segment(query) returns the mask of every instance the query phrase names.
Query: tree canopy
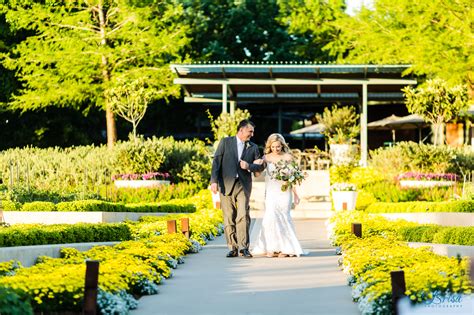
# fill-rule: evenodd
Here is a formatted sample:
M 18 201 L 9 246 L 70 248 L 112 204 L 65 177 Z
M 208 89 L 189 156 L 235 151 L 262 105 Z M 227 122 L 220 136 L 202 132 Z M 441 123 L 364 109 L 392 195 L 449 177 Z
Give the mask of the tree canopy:
M 133 79 L 137 77 L 145 78 L 148 85 L 155 88 L 159 96 L 179 95 L 179 87 L 172 84 L 171 75 L 168 65 L 170 61 L 180 60 L 180 50 L 187 42 L 186 27 L 179 22 L 183 12 L 182 7 L 173 1 L 140 0 L 136 1 L 112 0 L 99 0 L 89 1 L 81 0 L 48 2 L 11 0 L 0 6 L 12 30 L 28 30 L 34 33 L 2 55 L 2 64 L 7 68 L 15 71 L 22 87 L 9 104 L 14 108 L 24 110 L 44 108 L 49 106 L 68 107 L 77 107 L 85 103 L 91 106 L 99 106 L 106 110 L 108 142 L 110 146 L 116 139 L 116 133 L 114 115 L 108 103 L 106 92 L 116 80 L 126 78 Z
M 357 63 L 408 64 L 412 65 L 411 71 L 417 74 L 426 75 L 430 78 L 440 77 L 452 84 L 456 84 L 469 82 L 471 88 L 474 83 L 474 56 L 473 52 L 474 38 L 472 25 L 474 21 L 474 3 L 470 0 L 442 0 L 422 1 L 400 0 L 396 1 L 388 0 L 375 0 L 373 10 L 363 8 L 356 16 L 338 20 L 337 25 L 342 32 L 339 38 L 340 45 L 347 49 L 348 54 L 345 60 Z

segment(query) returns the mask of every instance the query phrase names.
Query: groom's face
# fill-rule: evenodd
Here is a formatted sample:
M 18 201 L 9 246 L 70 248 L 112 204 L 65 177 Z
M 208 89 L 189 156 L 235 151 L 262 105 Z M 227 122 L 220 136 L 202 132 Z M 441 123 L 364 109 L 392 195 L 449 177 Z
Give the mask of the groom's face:
M 246 126 L 241 128 L 238 133 L 238 136 L 240 140 L 245 141 L 249 141 L 250 139 L 254 134 L 254 127 L 250 124 Z

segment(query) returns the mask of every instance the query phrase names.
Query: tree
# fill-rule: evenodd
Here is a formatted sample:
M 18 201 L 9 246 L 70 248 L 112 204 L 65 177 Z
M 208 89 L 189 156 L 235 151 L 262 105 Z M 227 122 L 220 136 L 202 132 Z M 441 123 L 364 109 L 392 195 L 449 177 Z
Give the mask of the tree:
M 324 126 L 324 130 L 321 132 L 329 139 L 329 143 L 338 144 L 350 144 L 353 139 L 359 134 L 360 127 L 358 122 L 359 116 L 355 111 L 354 107 L 348 107 L 348 106 L 340 108 L 335 106 L 331 109 L 326 107 L 323 113 L 315 116 L 318 122 Z
M 12 29 L 29 30 L 35 32 L 2 56 L 2 65 L 9 69 L 15 70 L 22 85 L 22 91 L 15 95 L 10 103 L 11 107 L 25 111 L 50 106 L 66 107 L 97 106 L 105 109 L 107 126 L 107 142 L 110 148 L 116 140 L 115 118 L 109 100 L 106 96 L 109 89 L 116 84 L 117 80 L 143 78 L 149 86 L 154 88 L 158 97 L 163 98 L 179 94 L 179 87 L 172 84 L 172 74 L 168 66 L 170 61 L 180 60 L 179 51 L 188 41 L 185 33 L 187 28 L 180 23 L 183 12 L 182 7 L 171 0 L 162 1 L 146 0 L 129 1 L 119 0 L 60 0 L 52 2 L 29 1 L 12 1 L 0 5 L 0 11 L 4 13 Z
M 338 39 L 340 30 L 336 22 L 347 17 L 345 12 L 346 6 L 344 0 L 278 0 L 281 13 L 279 19 L 282 23 L 288 27 L 288 31 L 291 37 L 299 40 L 295 40 L 296 45 L 295 50 L 296 55 L 306 60 L 319 61 L 328 61 L 335 60 L 338 55 L 342 55 L 345 51 L 345 47 L 340 47 Z
M 135 140 L 137 137 L 137 126 L 145 115 L 149 102 L 153 99 L 156 94 L 154 90 L 149 88 L 143 79 L 137 79 L 130 82 L 123 82 L 119 81 L 116 87 L 109 89 L 107 95 L 112 111 L 131 123 L 133 127 L 132 133 Z
M 396 1 L 388 0 L 374 0 L 374 10 L 362 9 L 355 17 L 338 20 L 338 25 L 342 32 L 339 38 L 340 44 L 348 49 L 348 55 L 344 60 L 355 63 L 412 64 L 410 72 L 421 75 L 426 75 L 430 78 L 440 77 L 453 85 L 458 84 L 468 83 L 473 92 L 474 78 L 474 57 L 473 50 L 474 36 L 472 26 L 473 21 L 474 3 L 470 0 L 441 0 L 423 1 L 401 0 Z
M 237 129 L 238 125 L 242 120 L 250 118 L 250 113 L 246 110 L 236 109 L 233 115 L 226 113 L 222 113 L 215 119 L 208 110 L 208 116 L 210 120 L 211 127 L 214 137 L 215 143 L 219 142 L 223 138 L 230 136 L 235 136 L 238 130 Z
M 191 30 L 190 38 L 192 38 L 189 53 L 193 59 L 204 61 L 210 60 L 215 61 L 287 61 L 304 60 L 305 56 L 297 55 L 295 48 L 302 43 L 302 39 L 290 36 L 287 31 L 287 26 L 278 21 L 282 14 L 277 0 L 244 0 L 240 1 L 228 0 L 182 0 L 186 13 L 186 18 Z
M 409 86 L 403 89 L 406 99 L 406 105 L 410 113 L 418 114 L 428 121 L 432 123 L 435 131 L 434 136 L 434 145 L 440 144 L 443 124 L 455 118 L 461 111 L 466 110 L 469 106 L 466 86 L 458 85 L 450 88 L 447 83 L 439 78 L 433 80 L 429 80 L 422 86 L 415 88 Z

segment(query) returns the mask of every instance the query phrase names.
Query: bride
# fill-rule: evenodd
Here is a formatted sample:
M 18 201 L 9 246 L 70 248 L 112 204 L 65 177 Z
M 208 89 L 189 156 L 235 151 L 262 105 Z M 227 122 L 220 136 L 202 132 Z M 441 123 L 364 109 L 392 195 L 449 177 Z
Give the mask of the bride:
M 271 174 L 275 169 L 277 163 L 282 160 L 291 161 L 292 159 L 289 148 L 282 135 L 276 133 L 269 136 L 265 145 L 263 160 L 261 158 L 253 163 L 266 163 L 265 188 L 265 212 L 255 245 L 251 251 L 256 255 L 264 255 L 268 257 L 291 257 L 303 255 L 305 254 L 297 238 L 290 213 L 292 202 L 297 205 L 300 200 L 294 187 L 282 192 L 282 186 L 283 182 L 271 178 Z

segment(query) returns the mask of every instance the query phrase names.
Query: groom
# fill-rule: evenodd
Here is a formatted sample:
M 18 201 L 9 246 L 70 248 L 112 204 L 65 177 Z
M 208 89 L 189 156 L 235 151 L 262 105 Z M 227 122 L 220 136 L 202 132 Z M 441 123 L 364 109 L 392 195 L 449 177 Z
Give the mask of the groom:
M 253 135 L 255 126 L 254 123 L 248 120 L 242 120 L 237 127 L 237 135 L 232 137 L 227 137 L 221 140 L 215 153 L 212 166 L 211 179 L 211 191 L 216 194 L 219 186 L 221 203 L 224 219 L 224 228 L 227 244 L 230 250 L 226 257 L 237 257 L 239 254 L 247 259 L 252 257 L 249 251 L 249 229 L 250 225 L 249 204 L 249 200 L 252 187 L 252 179 L 251 172 L 262 172 L 265 165 L 253 164 L 253 162 L 261 157 L 257 145 L 249 141 Z

